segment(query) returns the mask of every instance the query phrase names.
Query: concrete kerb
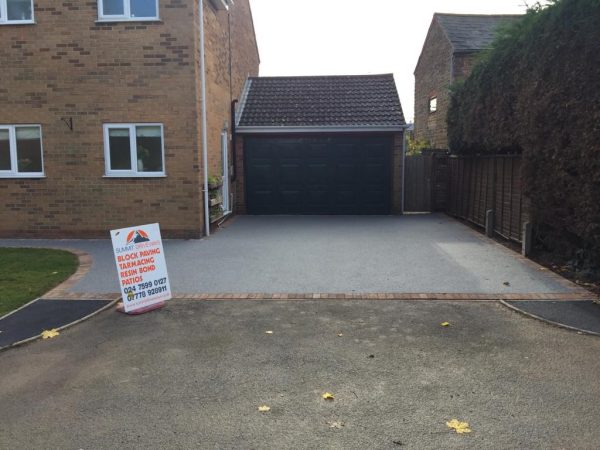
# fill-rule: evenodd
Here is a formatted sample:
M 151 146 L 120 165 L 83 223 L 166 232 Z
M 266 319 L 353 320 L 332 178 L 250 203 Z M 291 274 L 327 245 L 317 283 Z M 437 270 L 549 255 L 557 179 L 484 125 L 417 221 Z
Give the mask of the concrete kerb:
M 545 323 L 552 326 L 577 332 L 583 334 L 596 336 L 600 336 L 600 333 L 598 333 L 563 324 L 542 317 L 525 311 L 511 304 L 504 300 L 500 300 L 500 303 L 506 307 L 516 312 L 525 316 Z

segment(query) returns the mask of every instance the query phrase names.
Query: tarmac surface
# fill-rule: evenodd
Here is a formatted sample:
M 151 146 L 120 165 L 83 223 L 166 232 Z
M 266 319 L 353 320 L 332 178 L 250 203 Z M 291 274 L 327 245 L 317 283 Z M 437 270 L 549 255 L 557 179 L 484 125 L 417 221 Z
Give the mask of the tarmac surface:
M 59 329 L 64 326 L 80 320 L 107 306 L 112 301 L 100 300 L 43 300 L 39 299 L 12 313 L 0 318 L 0 349 L 37 336 L 46 330 Z
M 514 253 L 444 214 L 397 216 L 240 216 L 208 238 L 200 240 L 166 240 L 164 246 L 172 290 L 176 293 L 370 293 L 374 292 L 427 293 L 564 293 L 572 290 L 533 264 L 527 264 Z M 94 261 L 91 271 L 71 288 L 72 292 L 99 293 L 118 292 L 117 274 L 110 240 L 0 240 L 1 246 L 64 247 L 80 249 L 92 255 Z
M 0 448 L 100 448 L 389 449 L 400 448 L 423 449 L 596 449 L 600 438 L 600 338 L 553 327 L 525 317 L 495 302 L 325 301 L 184 301 L 171 301 L 166 308 L 142 316 L 127 316 L 108 310 L 52 339 L 0 352 Z M 451 418 L 468 422 L 473 433 L 458 435 L 445 425 Z M 336 399 L 327 402 L 321 395 L 330 391 Z M 258 406 L 270 405 L 270 412 L 260 413 Z
M 528 314 L 560 325 L 594 334 L 600 335 L 600 305 L 592 301 L 507 301 L 506 303 Z

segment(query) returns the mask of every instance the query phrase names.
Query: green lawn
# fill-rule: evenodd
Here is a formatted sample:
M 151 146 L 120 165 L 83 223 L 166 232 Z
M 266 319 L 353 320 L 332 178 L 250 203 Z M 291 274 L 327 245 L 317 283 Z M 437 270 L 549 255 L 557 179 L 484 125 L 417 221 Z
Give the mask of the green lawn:
M 75 272 L 78 265 L 78 260 L 76 256 L 66 251 L 45 249 L 0 248 L 0 316 L 19 307 L 43 294 L 59 284 Z

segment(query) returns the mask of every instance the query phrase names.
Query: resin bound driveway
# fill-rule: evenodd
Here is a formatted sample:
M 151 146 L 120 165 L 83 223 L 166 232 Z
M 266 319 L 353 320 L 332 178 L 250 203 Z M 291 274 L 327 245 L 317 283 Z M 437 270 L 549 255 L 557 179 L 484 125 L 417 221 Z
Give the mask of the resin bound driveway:
M 534 294 L 547 293 L 562 294 L 577 293 L 577 288 L 453 219 L 441 214 L 410 216 L 239 216 L 208 238 L 200 240 L 165 240 L 165 251 L 173 292 L 182 296 L 192 293 L 306 293 L 379 293 Z M 0 246 L 32 246 L 74 248 L 87 252 L 94 258 L 92 268 L 82 279 L 69 288 L 72 293 L 105 294 L 119 291 L 110 240 L 0 240 Z

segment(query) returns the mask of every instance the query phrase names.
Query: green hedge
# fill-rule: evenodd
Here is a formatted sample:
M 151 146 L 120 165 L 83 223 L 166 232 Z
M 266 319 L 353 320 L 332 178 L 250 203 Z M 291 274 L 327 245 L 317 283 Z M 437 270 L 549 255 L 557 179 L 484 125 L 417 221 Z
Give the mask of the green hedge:
M 522 20 L 501 31 L 492 49 L 483 55 L 468 79 L 452 87 L 451 104 L 448 115 L 449 140 L 452 153 L 467 154 L 522 153 L 524 163 L 524 182 L 533 207 L 532 213 L 541 241 L 548 249 L 560 252 L 579 266 L 600 268 L 600 0 L 556 0 L 546 7 L 537 6 L 529 11 Z

